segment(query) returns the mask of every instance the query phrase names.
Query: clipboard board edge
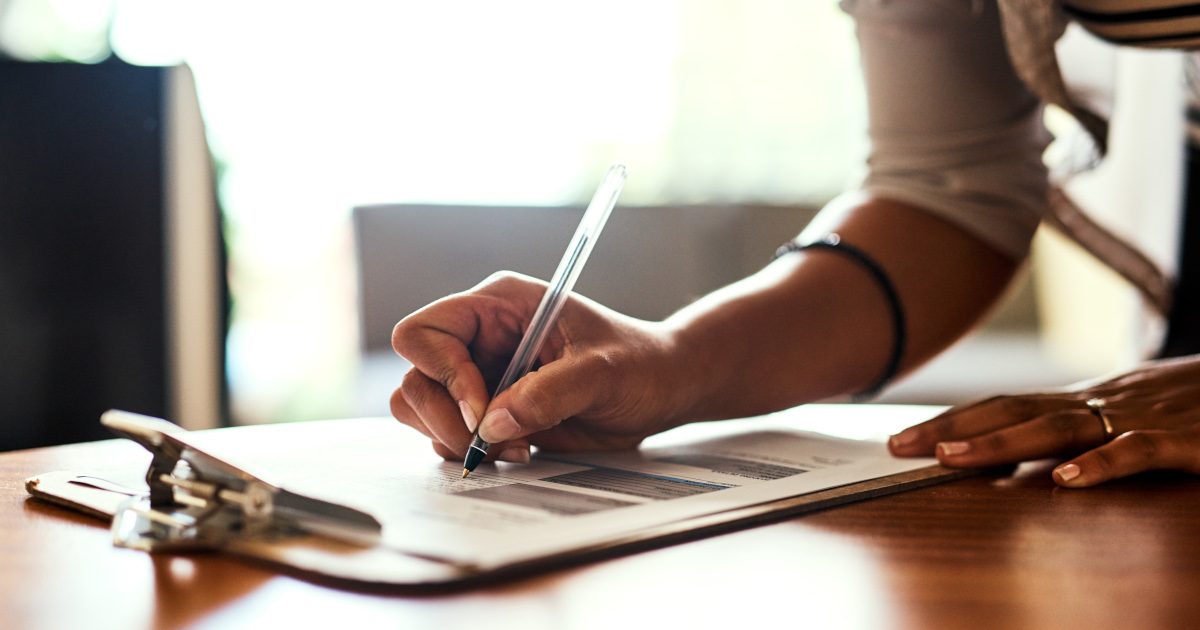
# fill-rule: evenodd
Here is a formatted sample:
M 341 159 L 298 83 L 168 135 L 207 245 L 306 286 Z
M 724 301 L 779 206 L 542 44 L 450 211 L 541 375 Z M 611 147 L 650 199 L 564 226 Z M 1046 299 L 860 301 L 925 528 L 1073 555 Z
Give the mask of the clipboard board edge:
M 784 521 L 809 513 L 977 475 L 1010 471 L 1012 467 L 977 469 L 951 469 L 936 465 L 929 467 L 777 500 L 677 521 L 646 529 L 601 544 L 581 547 L 567 552 L 484 569 L 448 564 L 440 579 L 406 581 L 348 577 L 294 565 L 280 560 L 277 554 L 257 554 L 248 549 L 226 549 L 219 552 L 249 563 L 314 583 L 351 591 L 419 595 L 457 592 L 535 576 L 556 570 L 584 565 Z M 26 490 L 33 498 L 102 520 L 111 519 L 110 515 L 81 503 L 57 496 L 39 488 L 39 477 L 26 479 Z
M 557 570 L 580 566 L 720 535 L 785 521 L 809 513 L 982 474 L 1004 473 L 1013 467 L 952 469 L 937 465 L 915 470 L 779 500 L 683 520 L 648 529 L 599 545 L 584 547 L 565 553 L 522 561 L 478 571 L 465 567 L 461 576 L 439 581 L 413 582 L 377 582 L 339 577 L 281 564 L 249 554 L 231 553 L 241 559 L 316 583 L 357 592 L 420 595 L 434 595 L 460 592 L 536 576 Z
M 439 583 L 412 585 L 419 588 L 440 589 L 466 589 L 534 575 L 557 569 L 588 564 L 649 550 L 658 549 L 784 521 L 809 513 L 955 480 L 1011 468 L 952 469 L 937 465 L 902 473 L 878 478 L 787 498 L 683 520 L 644 530 L 601 545 L 580 548 L 569 553 L 510 564 L 465 576 L 461 579 Z

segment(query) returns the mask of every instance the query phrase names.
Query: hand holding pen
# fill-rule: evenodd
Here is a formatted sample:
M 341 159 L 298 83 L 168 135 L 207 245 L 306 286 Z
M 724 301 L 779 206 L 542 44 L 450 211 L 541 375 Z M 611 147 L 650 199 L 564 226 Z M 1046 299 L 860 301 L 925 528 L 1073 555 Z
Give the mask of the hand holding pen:
M 530 371 L 544 343 L 584 266 L 615 204 L 626 178 L 626 167 L 616 163 L 609 170 L 584 213 L 580 223 L 514 355 L 493 394 L 493 400 Z M 491 445 L 479 436 L 479 424 L 472 433 L 472 440 L 464 461 L 464 478 L 484 460 Z
M 573 273 L 556 273 L 550 284 L 508 272 L 497 274 L 472 290 L 444 298 L 407 317 L 394 329 L 393 346 L 415 365 L 391 400 L 393 416 L 431 438 L 435 451 L 447 459 L 462 460 L 478 428 L 481 439 L 494 438 L 488 457 L 510 461 L 527 461 L 529 444 L 554 450 L 607 449 L 634 447 L 647 435 L 669 428 L 663 422 L 679 405 L 664 397 L 661 375 L 678 371 L 670 365 L 670 339 L 660 324 L 628 318 L 580 296 L 571 296 L 562 281 L 574 282 L 584 250 L 574 238 L 563 261 L 572 265 Z M 559 296 L 561 313 L 554 324 L 534 326 L 535 312 L 548 297 Z M 499 388 L 506 366 L 524 374 L 519 361 L 540 362 L 542 367 L 524 378 L 509 376 L 510 388 Z M 541 330 L 546 336 L 539 350 L 515 351 L 529 332 Z M 610 205 L 613 191 L 602 185 L 600 211 Z M 595 224 L 593 214 L 583 224 Z M 594 244 L 595 230 L 587 238 Z

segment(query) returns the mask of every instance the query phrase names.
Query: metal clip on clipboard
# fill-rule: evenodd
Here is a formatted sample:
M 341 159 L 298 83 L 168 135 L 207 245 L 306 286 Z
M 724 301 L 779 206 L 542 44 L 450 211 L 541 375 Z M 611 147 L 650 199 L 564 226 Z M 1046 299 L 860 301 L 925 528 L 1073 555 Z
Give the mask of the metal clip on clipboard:
M 233 540 L 251 537 L 270 540 L 306 533 L 327 537 L 369 548 L 379 543 L 382 527 L 373 516 L 355 509 L 293 493 L 214 456 L 195 446 L 188 431 L 162 419 L 111 409 L 102 415 L 101 422 L 116 434 L 139 443 L 153 454 L 153 458 L 147 473 L 148 495 L 134 496 L 122 503 L 112 521 L 113 545 L 148 551 L 194 549 L 221 549 Z

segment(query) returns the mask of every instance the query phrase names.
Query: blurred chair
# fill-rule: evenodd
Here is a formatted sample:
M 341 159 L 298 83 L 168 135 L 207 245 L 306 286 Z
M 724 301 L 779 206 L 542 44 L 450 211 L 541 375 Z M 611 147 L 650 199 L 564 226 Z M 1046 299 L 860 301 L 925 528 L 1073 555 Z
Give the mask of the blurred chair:
M 8 62 L 0 62 L 0 324 L 0 450 L 112 437 L 98 425 L 99 414 L 113 407 L 170 418 L 193 429 L 217 425 L 224 415 L 223 361 L 226 302 L 224 259 L 212 169 L 191 73 L 186 68 L 137 67 L 113 60 L 94 65 Z
M 583 207 L 494 207 L 419 205 L 380 205 L 355 208 L 353 215 L 357 246 L 363 363 L 359 379 L 358 414 L 387 415 L 387 397 L 409 367 L 391 350 L 390 333 L 397 320 L 439 298 L 471 288 L 497 270 L 510 270 L 549 280 L 582 216 Z M 639 207 L 617 206 L 575 288 L 577 292 L 630 316 L 659 320 L 704 294 L 755 272 L 767 264 L 776 248 L 801 230 L 815 214 L 816 208 L 800 207 L 691 205 L 687 206 Z
M 390 331 L 400 318 L 445 295 L 471 288 L 497 270 L 510 270 L 549 280 L 582 216 L 583 207 L 487 207 L 415 205 L 380 205 L 355 208 L 354 215 L 358 262 L 363 349 L 368 352 L 391 352 Z M 616 207 L 576 287 L 577 292 L 625 314 L 646 319 L 662 319 L 704 294 L 764 268 L 777 247 L 800 232 L 817 210 L 809 207 L 735 206 L 695 205 L 697 206 Z

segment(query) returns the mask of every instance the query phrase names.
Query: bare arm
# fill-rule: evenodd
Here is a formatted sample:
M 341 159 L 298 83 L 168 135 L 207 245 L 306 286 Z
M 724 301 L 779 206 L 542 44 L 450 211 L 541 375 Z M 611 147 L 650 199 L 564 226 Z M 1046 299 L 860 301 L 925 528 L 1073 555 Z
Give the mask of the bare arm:
M 896 335 L 882 289 L 860 265 L 841 255 L 823 250 L 789 254 L 755 275 L 705 298 L 667 319 L 679 352 L 680 417 L 688 420 L 747 416 L 865 389 L 882 374 Z M 834 227 L 843 240 L 866 252 L 883 268 L 897 289 L 907 322 L 907 349 L 901 364 L 902 372 L 916 367 L 952 343 L 978 321 L 1010 281 L 1017 264 L 960 229 L 909 205 L 880 199 L 865 199 Z
M 469 291 L 438 302 L 398 323 L 393 335 L 394 346 L 416 366 L 392 399 L 395 417 L 432 437 L 439 454 L 461 457 L 475 422 L 482 418 L 481 437 L 502 444 L 493 451 L 520 461 L 529 444 L 558 449 L 631 447 L 646 436 L 686 422 L 753 415 L 863 389 L 880 375 L 893 343 L 889 307 L 878 285 L 862 268 L 835 253 L 805 252 L 782 257 L 759 273 L 704 298 L 661 323 L 634 320 L 577 297 L 568 302 L 539 359 L 543 366 L 491 401 L 488 386 L 500 374 L 545 286 L 510 274 Z M 867 252 L 891 276 L 909 321 L 909 348 L 902 365 L 907 370 L 940 351 L 976 322 L 1006 286 L 1016 263 L 962 230 L 915 208 L 884 200 L 864 200 L 834 226 L 845 241 Z

